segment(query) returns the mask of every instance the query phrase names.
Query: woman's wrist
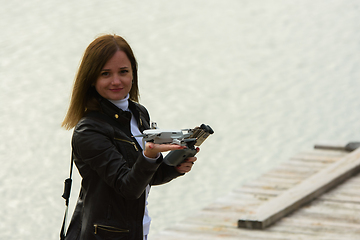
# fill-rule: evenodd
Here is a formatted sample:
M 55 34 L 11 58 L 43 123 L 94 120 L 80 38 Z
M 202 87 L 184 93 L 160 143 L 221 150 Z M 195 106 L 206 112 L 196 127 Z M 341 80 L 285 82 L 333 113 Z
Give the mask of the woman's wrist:
M 144 157 L 147 161 L 152 163 L 156 163 L 156 161 L 160 158 L 161 154 L 159 152 L 156 157 L 152 158 L 146 156 L 143 150 L 143 155 Z
M 157 157 L 159 153 L 158 151 L 154 151 L 153 148 L 154 150 L 154 144 L 150 143 L 149 145 L 148 142 L 145 146 L 145 150 L 143 152 L 144 156 L 148 158 L 152 158 L 153 159 Z

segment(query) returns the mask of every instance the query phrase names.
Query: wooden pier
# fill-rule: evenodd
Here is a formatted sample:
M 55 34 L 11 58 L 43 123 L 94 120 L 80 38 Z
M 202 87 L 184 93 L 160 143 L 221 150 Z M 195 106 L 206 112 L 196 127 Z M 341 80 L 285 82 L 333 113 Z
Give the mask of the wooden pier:
M 299 153 L 272 170 L 264 174 L 257 179 L 240 187 L 206 207 L 197 213 L 185 219 L 181 222 L 161 232 L 151 236 L 152 240 L 186 240 L 245 239 L 286 239 L 343 240 L 360 240 L 360 148 L 358 143 L 344 144 L 329 144 L 317 144 L 314 149 Z

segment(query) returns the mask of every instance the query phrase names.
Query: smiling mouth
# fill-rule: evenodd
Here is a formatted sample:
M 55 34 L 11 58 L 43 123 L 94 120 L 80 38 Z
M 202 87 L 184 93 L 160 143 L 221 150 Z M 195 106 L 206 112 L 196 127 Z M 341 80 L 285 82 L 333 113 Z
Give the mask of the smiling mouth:
M 117 92 L 122 90 L 122 88 L 119 88 L 115 89 L 109 89 L 110 91 Z

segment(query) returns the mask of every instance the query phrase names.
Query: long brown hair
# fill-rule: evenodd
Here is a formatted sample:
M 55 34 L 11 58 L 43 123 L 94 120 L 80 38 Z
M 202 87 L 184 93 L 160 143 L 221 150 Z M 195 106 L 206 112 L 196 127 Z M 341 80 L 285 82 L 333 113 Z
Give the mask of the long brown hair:
M 138 78 L 137 69 L 137 62 L 131 48 L 125 39 L 117 35 L 104 35 L 95 39 L 87 48 L 83 57 L 75 79 L 72 94 L 68 111 L 61 126 L 68 130 L 74 127 L 77 123 L 84 115 L 89 110 L 99 110 L 99 105 L 96 96 L 96 92 L 94 86 L 99 75 L 106 62 L 118 51 L 124 51 L 131 63 L 133 76 L 133 83 L 129 94 L 131 100 L 138 102 L 139 100 Z

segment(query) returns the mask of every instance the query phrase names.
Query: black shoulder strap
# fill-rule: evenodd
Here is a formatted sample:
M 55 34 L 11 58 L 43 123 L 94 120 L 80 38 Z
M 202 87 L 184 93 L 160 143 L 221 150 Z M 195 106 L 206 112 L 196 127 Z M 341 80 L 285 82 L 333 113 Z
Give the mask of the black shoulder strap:
M 64 183 L 64 191 L 62 196 L 65 200 L 65 212 L 61 230 L 60 235 L 60 240 L 64 240 L 66 235 L 66 229 L 65 224 L 66 226 L 66 220 L 68 212 L 69 200 L 71 191 L 72 179 L 72 175 L 74 159 L 73 158 L 73 152 L 71 158 L 70 170 L 70 174 L 69 178 L 66 179 Z

